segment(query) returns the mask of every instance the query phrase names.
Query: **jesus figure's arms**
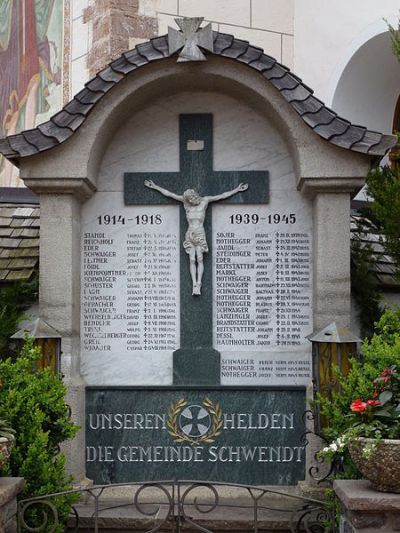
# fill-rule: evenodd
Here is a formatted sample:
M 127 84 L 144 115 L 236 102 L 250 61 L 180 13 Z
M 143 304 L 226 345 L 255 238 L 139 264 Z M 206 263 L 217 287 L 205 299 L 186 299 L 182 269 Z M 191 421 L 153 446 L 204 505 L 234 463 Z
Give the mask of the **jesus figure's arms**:
M 144 180 L 144 185 L 149 188 L 153 189 L 159 192 L 165 196 L 181 202 L 183 202 L 183 197 L 182 195 L 178 195 L 172 192 L 157 185 L 151 180 Z
M 236 188 L 230 191 L 225 192 L 218 195 L 205 197 L 206 202 L 215 202 L 217 201 L 226 199 L 240 192 L 242 192 L 248 189 L 248 184 L 242 183 L 240 183 Z

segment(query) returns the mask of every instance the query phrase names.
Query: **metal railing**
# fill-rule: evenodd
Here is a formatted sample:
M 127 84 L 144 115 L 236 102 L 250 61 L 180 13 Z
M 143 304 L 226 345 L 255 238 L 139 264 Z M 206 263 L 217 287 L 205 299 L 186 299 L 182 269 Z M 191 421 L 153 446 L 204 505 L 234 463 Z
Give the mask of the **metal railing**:
M 291 493 L 258 486 L 216 482 L 180 480 L 153 482 L 137 482 L 95 486 L 88 488 L 83 488 L 22 500 L 18 504 L 18 532 L 47 533 L 73 532 L 84 531 L 98 533 L 104 528 L 112 529 L 112 519 L 126 520 L 130 530 L 136 529 L 150 533 L 167 530 L 176 532 L 196 530 L 208 533 L 219 530 L 221 524 L 225 530 L 229 524 L 246 523 L 246 531 L 253 531 L 257 533 L 270 527 L 272 523 L 287 524 L 281 527 L 293 533 L 326 533 L 334 531 L 332 518 L 324 502 Z M 67 516 L 65 510 L 66 499 L 75 499 L 71 513 Z

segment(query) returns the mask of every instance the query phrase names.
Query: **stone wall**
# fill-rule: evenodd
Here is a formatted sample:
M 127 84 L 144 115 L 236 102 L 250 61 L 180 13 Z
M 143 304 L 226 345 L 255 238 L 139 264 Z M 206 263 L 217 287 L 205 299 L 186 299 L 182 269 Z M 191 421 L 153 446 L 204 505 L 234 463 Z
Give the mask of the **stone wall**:
M 17 511 L 17 505 L 16 496 L 22 491 L 24 483 L 23 478 L 0 478 L 0 531 L 3 533 L 15 533 L 17 529 L 16 515 Z
M 84 11 L 83 22 L 91 24 L 92 45 L 88 53 L 87 64 L 90 77 L 94 75 L 106 65 L 139 42 L 147 40 L 157 35 L 157 22 L 156 18 L 139 13 L 139 0 L 97 0 Z
M 341 507 L 340 526 L 339 533 L 387 533 L 400 531 L 400 494 L 379 492 L 372 489 L 370 482 L 366 480 L 336 480 L 334 483 L 334 489 L 340 500 Z
M 158 6 L 157 13 L 160 35 L 167 33 L 168 26 L 175 27 L 174 17 L 191 17 L 202 16 L 213 25 L 213 29 L 228 34 L 233 34 L 238 38 L 246 40 L 264 49 L 266 53 L 272 56 L 290 68 L 293 68 L 294 12 L 294 0 L 232 0 L 228 2 L 224 0 L 157 0 L 149 0 L 153 5 Z M 146 0 L 140 0 L 140 4 L 144 4 Z
M 230 2 L 210 0 L 199 1 L 195 0 L 75 0 L 71 7 L 72 32 L 71 45 L 71 72 L 70 99 L 74 96 L 94 74 L 123 52 L 133 48 L 137 44 L 158 35 L 162 35 L 168 32 L 168 26 L 176 27 L 175 17 L 186 17 L 204 16 L 206 22 L 211 22 L 214 30 L 234 35 L 264 49 L 267 53 L 289 67 L 293 69 L 293 52 L 294 0 L 231 0 Z

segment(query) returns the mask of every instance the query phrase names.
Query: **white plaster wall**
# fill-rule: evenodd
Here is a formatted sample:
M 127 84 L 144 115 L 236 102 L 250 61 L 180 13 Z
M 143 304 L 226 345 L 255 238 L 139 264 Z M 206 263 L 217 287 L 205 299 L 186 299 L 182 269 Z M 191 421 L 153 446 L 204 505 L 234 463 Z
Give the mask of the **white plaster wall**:
M 81 90 L 86 82 L 89 78 L 89 72 L 87 68 L 87 60 L 89 49 L 91 45 L 90 25 L 83 22 L 83 12 L 89 5 L 89 0 L 71 0 L 71 49 L 70 80 L 70 99 Z
M 353 0 L 349 2 L 345 0 L 301 0 L 295 2 L 294 21 L 295 46 L 294 57 L 294 70 L 308 85 L 314 89 L 316 96 L 331 105 L 338 81 L 347 63 L 358 49 L 368 40 L 386 29 L 385 19 L 395 25 L 398 18 L 400 5 L 399 0 Z M 370 67 L 373 69 L 373 60 Z
M 168 32 L 168 26 L 177 27 L 174 18 L 186 16 L 190 17 L 203 16 L 207 22 L 211 22 L 214 30 L 232 34 L 264 49 L 265 52 L 289 67 L 293 69 L 294 0 L 227 0 L 204 0 L 200 2 L 196 0 L 139 0 L 139 15 L 158 18 L 158 34 L 162 35 Z M 87 56 L 92 44 L 91 39 L 90 24 L 83 24 L 83 10 L 89 6 L 89 0 L 72 0 L 71 62 L 71 98 L 81 89 L 89 78 L 89 73 L 87 67 Z M 144 40 L 133 37 L 128 44 L 131 48 Z
M 203 16 L 205 20 L 212 23 L 213 29 L 224 33 L 233 34 L 238 38 L 246 40 L 257 46 L 263 48 L 265 52 L 292 69 L 293 65 L 294 0 L 204 0 L 200 2 L 196 0 L 140 0 L 140 4 L 147 6 L 152 2 L 158 18 L 160 35 L 166 33 L 168 26 L 177 27 L 173 18 L 185 16 L 190 17 Z
M 392 307 L 400 306 L 400 293 L 398 290 L 395 292 L 385 292 L 383 295 L 382 302 L 382 306 L 385 307 L 394 308 Z
M 127 120 L 115 135 L 105 152 L 98 178 L 98 191 L 82 208 L 82 232 L 85 232 L 85 221 L 90 221 L 96 209 L 112 209 L 111 198 L 119 197 L 117 207 L 123 204 L 123 172 L 179 171 L 178 117 L 179 113 L 214 113 L 214 170 L 270 170 L 271 203 L 268 209 L 290 209 L 295 206 L 308 221 L 310 228 L 312 223 L 312 210 L 310 201 L 297 191 L 292 161 L 286 145 L 274 128 L 265 118 L 244 103 L 223 95 L 211 93 L 185 93 L 164 98 L 155 102 Z M 154 372 L 155 359 L 145 354 L 112 354 L 108 353 L 82 360 L 82 373 L 88 384 L 122 384 L 127 383 L 132 384 L 170 384 L 172 379 L 172 353 L 156 360 L 157 372 Z M 117 365 L 123 369 L 116 382 L 110 383 L 111 376 L 116 374 L 112 369 Z M 137 372 L 138 364 L 141 370 Z
M 332 105 L 333 109 L 355 123 L 360 123 L 374 130 L 391 133 L 393 118 L 397 100 L 399 96 L 400 80 L 400 66 L 391 49 L 388 32 L 385 31 L 371 39 L 357 50 L 344 69 L 334 93 Z

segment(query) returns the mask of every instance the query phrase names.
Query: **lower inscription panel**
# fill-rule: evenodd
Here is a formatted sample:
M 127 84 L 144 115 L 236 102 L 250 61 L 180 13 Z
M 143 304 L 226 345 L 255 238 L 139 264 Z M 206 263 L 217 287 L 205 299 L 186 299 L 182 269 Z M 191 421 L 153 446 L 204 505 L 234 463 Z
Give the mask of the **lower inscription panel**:
M 189 390 L 170 388 L 145 389 L 126 387 L 113 387 L 109 388 L 89 387 L 86 393 L 87 397 L 86 456 L 88 477 L 98 483 L 162 480 L 177 478 L 268 485 L 293 485 L 304 478 L 305 460 L 305 450 L 302 435 L 305 429 L 303 417 L 306 407 L 305 390 L 238 389 L 216 388 Z

